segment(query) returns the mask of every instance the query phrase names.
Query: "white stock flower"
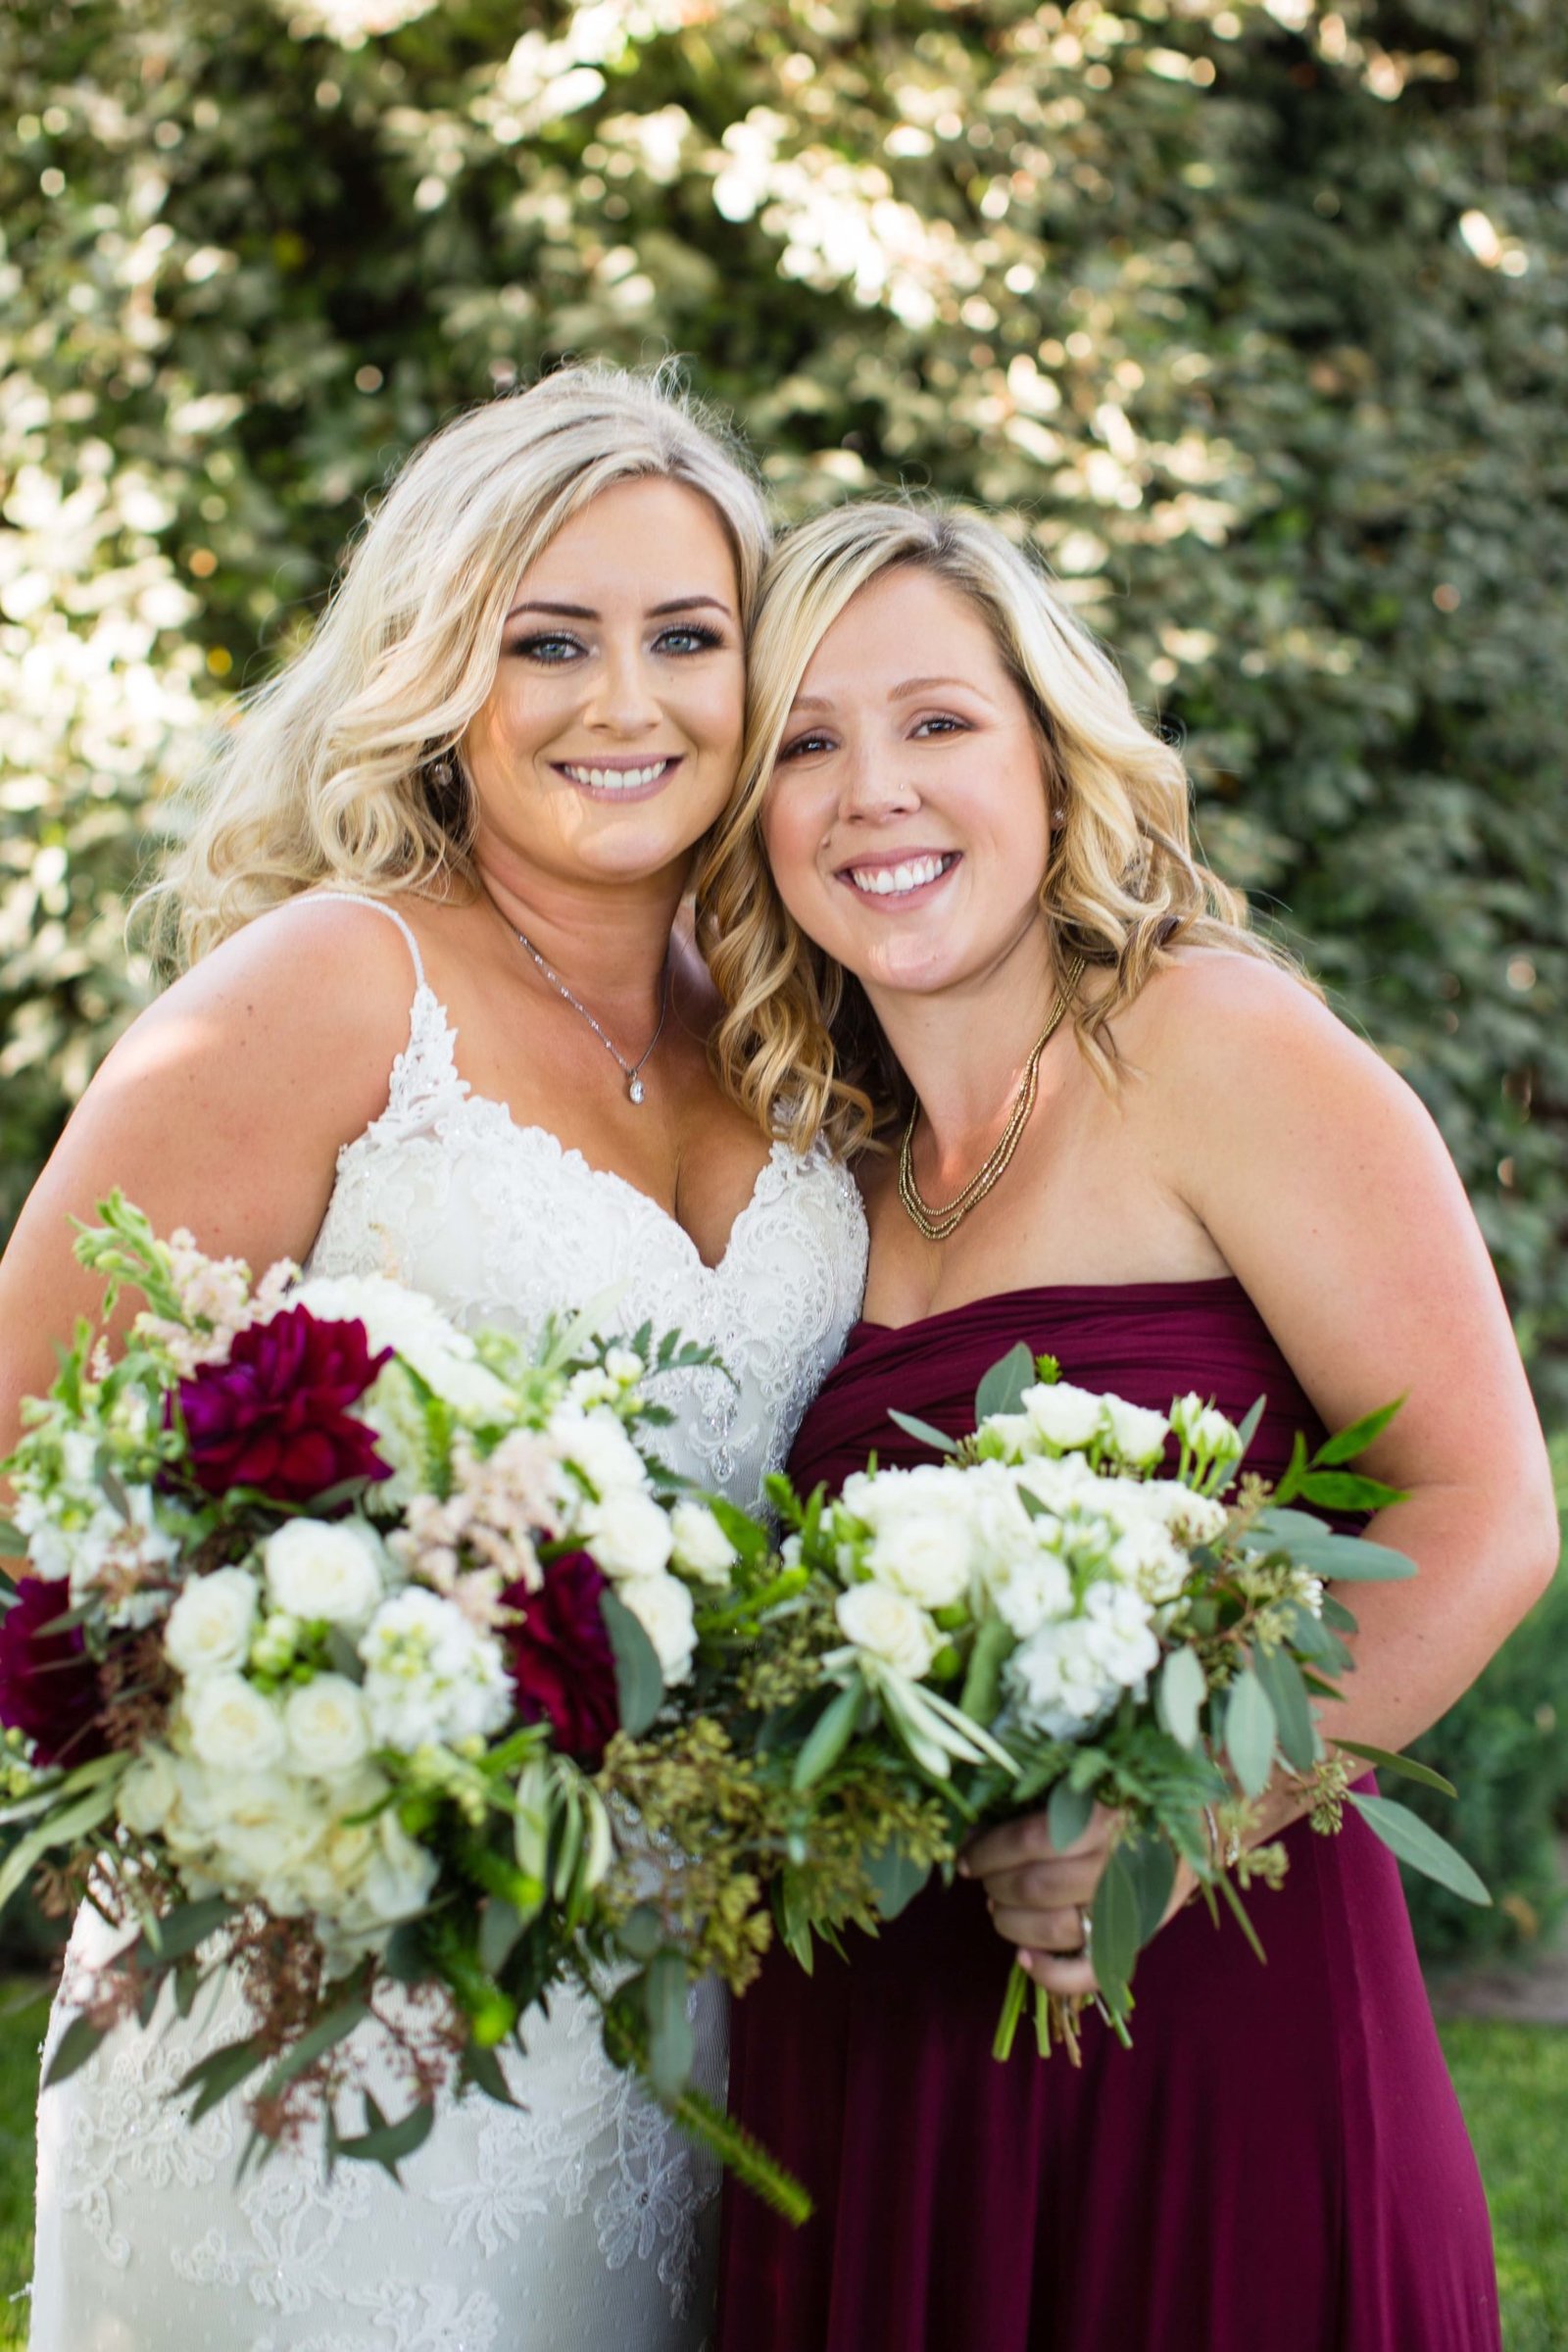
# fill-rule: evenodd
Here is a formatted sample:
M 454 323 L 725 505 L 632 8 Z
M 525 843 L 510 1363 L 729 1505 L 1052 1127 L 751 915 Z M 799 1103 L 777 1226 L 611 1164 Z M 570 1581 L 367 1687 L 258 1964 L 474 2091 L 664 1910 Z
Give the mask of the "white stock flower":
M 186 1686 L 182 1707 L 194 1755 L 202 1763 L 220 1771 L 265 1773 L 281 1759 L 285 1743 L 281 1716 L 275 1704 L 236 1672 L 205 1675 Z
M 363 1692 L 375 1743 L 410 1753 L 426 1742 L 449 1741 L 491 1733 L 503 1725 L 511 1708 L 511 1687 L 501 1647 L 492 1637 L 476 1630 L 455 1603 L 416 1587 L 381 1604 L 358 1647 L 367 1669 Z
M 1228 1516 L 1225 1505 L 1216 1498 L 1201 1494 L 1176 1482 L 1158 1481 L 1151 1485 L 1150 1494 L 1160 1498 L 1163 1519 L 1176 1542 L 1196 1546 L 1214 1542 L 1224 1531 Z
M 636 1618 L 655 1649 L 666 1689 L 675 1687 L 688 1678 L 697 1642 L 691 1591 L 677 1579 L 664 1573 L 628 1578 L 616 1587 L 616 1596 Z
M 1159 1459 L 1171 1427 L 1167 1417 L 1159 1412 L 1139 1406 L 1121 1397 L 1107 1395 L 1103 1400 L 1105 1423 L 1112 1446 L 1121 1460 L 1135 1466 L 1147 1466 Z
M 576 1516 L 576 1535 L 590 1551 L 603 1574 L 612 1581 L 653 1576 L 662 1571 L 670 1560 L 673 1540 L 670 1519 L 650 1494 L 623 1490 L 612 1493 L 599 1502 L 585 1502 Z
M 1039 1549 L 1032 1555 L 1002 1564 L 988 1579 L 995 1608 L 1012 1632 L 1024 1639 L 1034 1635 L 1041 1627 L 1067 1615 L 1073 1605 L 1071 1577 L 1062 1561 L 1047 1550 Z
M 1189 1567 L 1186 1555 L 1172 1541 L 1164 1527 L 1152 1519 L 1123 1531 L 1111 1548 L 1110 1561 L 1116 1574 L 1134 1587 L 1147 1601 L 1157 1604 L 1174 1598 L 1182 1588 Z
M 847 1640 L 916 1681 L 926 1673 L 937 1653 L 940 1640 L 925 1611 L 896 1590 L 874 1583 L 861 1583 L 839 1594 L 835 1604 L 836 1619 Z
M 1021 1405 L 1038 1436 L 1049 1445 L 1063 1448 L 1087 1447 L 1101 1432 L 1103 1397 L 1068 1383 L 1034 1385 L 1022 1393 Z
M 169 1613 L 164 1634 L 165 1652 L 175 1669 L 186 1679 L 217 1673 L 231 1673 L 245 1664 L 258 1615 L 259 1594 L 255 1579 L 242 1568 L 227 1565 L 191 1581 L 182 1591 Z
M 677 1502 L 670 1519 L 674 1566 L 701 1583 L 719 1587 L 726 1585 L 737 1554 L 710 1508 L 690 1498 Z
M 505 1384 L 478 1361 L 472 1340 L 446 1317 L 429 1297 L 382 1275 L 311 1277 L 288 1294 L 287 1306 L 303 1305 L 319 1320 L 361 1320 L 372 1353 L 391 1347 L 455 1410 L 476 1419 L 510 1416 L 513 1398 Z
M 383 1593 L 383 1551 L 375 1535 L 361 1523 L 350 1521 L 332 1523 L 307 1518 L 290 1520 L 269 1537 L 262 1550 L 268 1585 L 278 1610 L 297 1619 L 356 1625 L 366 1622 Z
M 369 1725 L 367 1707 L 359 1687 L 345 1676 L 323 1672 L 291 1691 L 283 1705 L 284 1728 L 291 1761 L 302 1774 L 332 1779 L 358 1767 L 367 1757 L 369 1745 Z

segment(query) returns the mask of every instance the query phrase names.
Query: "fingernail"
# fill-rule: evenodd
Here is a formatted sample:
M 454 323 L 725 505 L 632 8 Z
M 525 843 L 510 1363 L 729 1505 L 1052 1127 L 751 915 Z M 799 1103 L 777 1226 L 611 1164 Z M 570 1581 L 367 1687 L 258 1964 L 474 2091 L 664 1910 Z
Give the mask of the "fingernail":
M 960 1878 L 969 1879 L 972 1875 L 971 1867 L 965 1858 L 960 1857 L 956 1865 L 956 1873 Z

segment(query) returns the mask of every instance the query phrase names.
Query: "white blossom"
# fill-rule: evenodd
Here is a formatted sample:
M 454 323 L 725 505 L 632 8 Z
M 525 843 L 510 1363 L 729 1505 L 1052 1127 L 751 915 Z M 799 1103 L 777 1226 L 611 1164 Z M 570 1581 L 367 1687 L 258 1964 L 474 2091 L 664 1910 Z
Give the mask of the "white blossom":
M 860 1583 L 838 1595 L 834 1613 L 847 1640 L 916 1681 L 927 1672 L 941 1643 L 927 1613 L 899 1592 L 876 1583 Z
M 656 1651 L 665 1688 L 674 1688 L 688 1678 L 697 1642 L 691 1591 L 677 1579 L 664 1573 L 627 1578 L 616 1587 L 616 1596 L 637 1619 Z
M 360 1521 L 328 1522 L 303 1517 L 287 1521 L 270 1536 L 263 1546 L 263 1561 L 270 1594 L 279 1611 L 302 1620 L 363 1626 L 383 1594 L 385 1556 L 377 1537 Z
M 186 1679 L 218 1672 L 231 1673 L 245 1664 L 257 1619 L 259 1596 L 255 1579 L 241 1567 L 227 1565 L 189 1581 L 169 1613 L 164 1635 L 165 1652 L 175 1669 Z
M 286 1744 L 278 1706 L 236 1672 L 203 1676 L 186 1685 L 182 1709 L 193 1754 L 202 1763 L 220 1771 L 264 1773 L 280 1761 Z
M 358 1646 L 366 1667 L 364 1696 L 375 1743 L 411 1753 L 422 1744 L 486 1735 L 502 1727 L 511 1708 L 511 1689 L 504 1656 L 494 1638 L 475 1629 L 454 1603 L 422 1589 L 412 1588 L 381 1604 Z
M 331 1779 L 353 1770 L 365 1761 L 369 1749 L 369 1726 L 368 1710 L 361 1690 L 349 1677 L 323 1672 L 291 1691 L 283 1704 L 283 1721 L 291 1764 L 302 1774 Z
M 727 1584 L 737 1554 L 710 1507 L 691 1499 L 683 1499 L 676 1504 L 671 1515 L 672 1557 L 675 1567 L 702 1584 L 721 1587 Z

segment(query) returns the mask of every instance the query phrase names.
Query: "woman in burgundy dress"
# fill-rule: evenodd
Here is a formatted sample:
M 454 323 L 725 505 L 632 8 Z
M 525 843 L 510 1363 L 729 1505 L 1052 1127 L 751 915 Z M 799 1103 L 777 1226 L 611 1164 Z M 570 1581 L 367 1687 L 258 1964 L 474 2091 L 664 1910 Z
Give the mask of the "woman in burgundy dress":
M 1155 1407 L 1196 1389 L 1235 1417 L 1266 1396 L 1252 1466 L 1278 1472 L 1293 1441 L 1407 1397 L 1367 1465 L 1405 1493 L 1374 1529 L 1420 1563 L 1415 1584 L 1356 1587 L 1356 1670 L 1324 1730 L 1396 1749 L 1448 1707 L 1545 1584 L 1558 1541 L 1544 1447 L 1502 1302 L 1456 1174 L 1417 1101 L 1284 960 L 1248 934 L 1244 904 L 1193 858 L 1180 759 L 1136 719 L 1121 682 L 1043 578 L 990 523 L 949 511 L 861 505 L 802 525 L 774 564 L 755 642 L 749 781 L 710 857 L 699 905 L 706 946 L 731 1012 L 720 1037 L 733 1092 L 766 1123 L 891 1147 L 861 1159 L 873 1241 L 865 1316 L 801 1431 L 792 1467 L 803 1484 L 919 1454 L 887 1408 L 965 1431 L 978 1374 L 1018 1340 L 1057 1356 L 1067 1379 Z M 1102 1817 L 1061 1854 L 1035 1814 L 978 1839 L 958 1885 L 931 1888 L 882 1934 L 805 1973 L 778 1951 L 734 2017 L 732 2107 L 810 2186 L 817 2215 L 797 2232 L 740 2192 L 727 2210 L 720 2347 L 741 2352 L 1489 2352 L 1499 2335 L 1487 2207 L 1418 1974 L 1396 1864 L 1357 1818 L 1335 1839 L 1311 1833 L 1299 1785 L 1281 1781 L 1258 1828 L 1290 1851 L 1284 1888 L 1250 1895 L 1269 1958 L 1262 1967 L 1225 1914 L 1216 1930 L 1184 1872 L 1138 1974 L 1131 2052 L 1086 2015 L 1082 2066 L 989 2048 L 1010 1962 L 1066 1995 L 1092 1988 L 1082 1930 L 1115 1824 Z

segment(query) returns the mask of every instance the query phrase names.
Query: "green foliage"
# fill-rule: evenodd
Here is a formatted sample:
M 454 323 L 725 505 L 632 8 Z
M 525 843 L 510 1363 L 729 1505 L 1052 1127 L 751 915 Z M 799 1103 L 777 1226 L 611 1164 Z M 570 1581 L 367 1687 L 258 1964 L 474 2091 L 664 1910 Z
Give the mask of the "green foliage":
M 1455 2020 L 1443 2028 L 1444 2047 L 1476 2150 L 1490 2205 L 1496 2255 L 1503 2342 L 1509 2352 L 1557 2352 L 1568 2339 L 1568 2235 L 1562 2229 L 1562 2183 L 1568 2163 L 1568 2038 L 1559 2028 Z

